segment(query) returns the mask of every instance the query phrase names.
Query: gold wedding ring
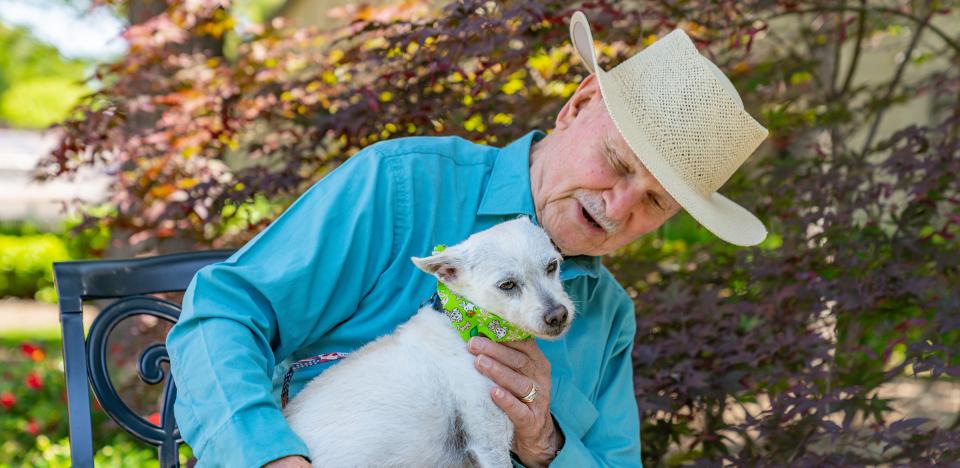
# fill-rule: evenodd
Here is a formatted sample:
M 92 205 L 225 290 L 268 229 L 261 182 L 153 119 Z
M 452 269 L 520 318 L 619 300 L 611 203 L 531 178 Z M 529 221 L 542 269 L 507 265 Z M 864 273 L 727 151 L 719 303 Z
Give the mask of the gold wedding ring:
M 531 403 L 536 399 L 537 393 L 537 385 L 533 384 L 530 391 L 524 396 L 519 399 L 525 403 Z

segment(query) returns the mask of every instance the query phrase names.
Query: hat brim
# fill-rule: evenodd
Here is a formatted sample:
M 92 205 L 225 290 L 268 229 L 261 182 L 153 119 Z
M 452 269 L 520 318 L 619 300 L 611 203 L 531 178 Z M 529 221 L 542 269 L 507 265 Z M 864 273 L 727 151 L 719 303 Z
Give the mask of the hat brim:
M 590 71 L 596 75 L 604 103 L 617 129 L 636 156 L 663 187 L 695 220 L 724 241 L 741 246 L 752 246 L 760 243 L 767 237 L 767 231 L 762 222 L 749 211 L 721 194 L 714 192 L 705 195 L 689 186 L 671 167 L 664 156 L 645 138 L 642 130 L 634 120 L 625 103 L 629 102 L 622 94 L 616 82 L 598 65 L 593 46 L 592 35 L 585 17 L 581 12 L 576 12 L 571 20 L 571 38 L 577 53 Z

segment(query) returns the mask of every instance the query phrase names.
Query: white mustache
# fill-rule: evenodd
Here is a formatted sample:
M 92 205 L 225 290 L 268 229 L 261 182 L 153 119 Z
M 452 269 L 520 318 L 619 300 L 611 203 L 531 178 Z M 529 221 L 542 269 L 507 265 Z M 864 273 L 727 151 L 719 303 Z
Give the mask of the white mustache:
M 618 227 L 619 223 L 610 219 L 605 216 L 605 203 L 599 193 L 594 192 L 584 189 L 576 189 L 573 196 L 586 210 L 597 223 L 608 233 L 613 233 Z

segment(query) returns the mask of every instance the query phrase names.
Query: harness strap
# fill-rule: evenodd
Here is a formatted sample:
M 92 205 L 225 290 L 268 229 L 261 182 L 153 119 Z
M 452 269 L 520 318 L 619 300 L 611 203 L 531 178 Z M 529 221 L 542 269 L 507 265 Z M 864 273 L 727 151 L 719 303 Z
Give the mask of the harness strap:
M 346 357 L 350 353 L 330 352 L 299 360 L 292 365 L 287 371 L 284 377 L 281 398 L 282 409 L 287 406 L 289 398 L 289 385 L 295 371 L 308 367 L 327 362 L 338 360 Z M 436 311 L 443 313 L 443 307 L 439 294 L 435 291 L 432 296 L 422 302 L 419 307 L 429 305 Z
M 444 313 L 444 312 L 440 297 L 438 293 L 434 292 L 430 297 L 426 299 L 422 302 L 419 307 L 422 308 L 429 305 L 437 312 Z
M 281 396 L 282 409 L 288 404 L 289 384 L 292 379 L 294 372 L 300 369 L 327 362 L 338 360 L 346 357 L 350 353 L 330 352 L 308 358 L 302 359 L 294 363 L 287 371 L 284 378 Z

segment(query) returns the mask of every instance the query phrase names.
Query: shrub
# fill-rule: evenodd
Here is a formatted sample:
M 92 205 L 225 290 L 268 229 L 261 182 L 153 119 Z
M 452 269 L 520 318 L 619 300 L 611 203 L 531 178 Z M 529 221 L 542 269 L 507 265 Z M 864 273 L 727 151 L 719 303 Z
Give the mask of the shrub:
M 63 240 L 54 234 L 33 234 L 35 235 L 17 236 L 0 235 L 0 297 L 32 297 L 47 302 L 56 302 L 56 297 L 52 272 L 52 262 L 69 260 L 70 256 Z
M 55 303 L 57 298 L 53 278 L 53 262 L 88 258 L 98 256 L 106 246 L 110 236 L 109 231 L 103 226 L 76 229 L 76 233 L 70 232 L 79 226 L 80 219 L 71 218 L 63 223 L 63 227 L 54 231 L 45 231 L 29 223 L 0 223 L 0 297 L 10 297 L 33 298 L 42 302 Z

